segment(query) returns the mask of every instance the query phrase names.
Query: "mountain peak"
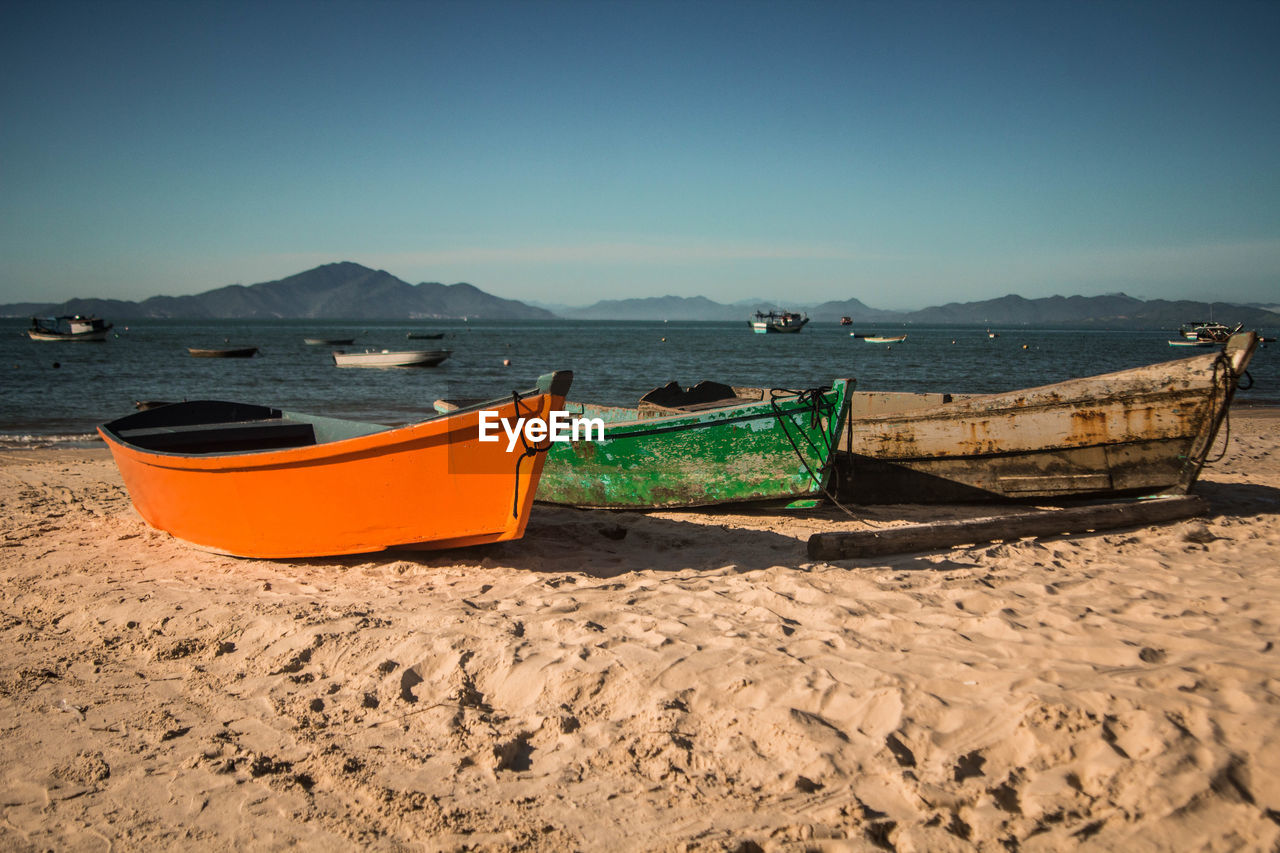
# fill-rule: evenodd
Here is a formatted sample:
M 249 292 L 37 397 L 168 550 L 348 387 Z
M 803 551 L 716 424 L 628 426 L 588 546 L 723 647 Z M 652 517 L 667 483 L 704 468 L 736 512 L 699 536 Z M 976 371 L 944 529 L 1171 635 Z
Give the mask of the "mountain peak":
M 548 311 L 489 294 L 469 284 L 414 287 L 384 270 L 374 270 L 349 260 L 322 265 L 278 280 L 250 285 L 234 284 L 190 296 L 175 297 L 157 296 L 138 302 L 107 300 L 74 300 L 49 309 L 61 312 L 95 313 L 116 318 L 141 317 L 211 319 L 216 318 L 241 319 L 280 318 L 366 320 L 392 320 L 416 318 L 543 319 L 554 316 Z

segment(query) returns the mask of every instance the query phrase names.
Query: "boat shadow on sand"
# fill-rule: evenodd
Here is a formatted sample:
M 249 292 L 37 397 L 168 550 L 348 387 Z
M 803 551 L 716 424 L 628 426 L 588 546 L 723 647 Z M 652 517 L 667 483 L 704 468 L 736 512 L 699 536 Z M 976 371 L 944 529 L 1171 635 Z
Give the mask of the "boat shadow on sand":
M 806 542 L 811 533 L 886 528 L 904 524 L 922 524 L 1015 515 L 1034 507 L 1045 508 L 1079 505 L 1085 501 L 1036 503 L 904 504 L 849 507 L 853 516 L 830 504 L 801 510 L 745 506 L 654 512 L 587 510 L 546 506 L 536 507 L 522 540 L 440 551 L 393 549 L 381 553 L 308 560 L 311 565 L 353 566 L 374 563 L 410 563 L 424 569 L 469 565 L 542 574 L 577 574 L 601 580 L 645 571 L 662 573 L 730 571 L 745 573 L 779 567 L 798 569 L 817 562 L 806 555 Z M 1232 484 L 1201 481 L 1193 491 L 1209 502 L 1208 519 L 1238 518 L 1242 521 L 1255 514 L 1280 512 L 1280 488 L 1253 484 Z M 923 551 L 836 561 L 836 565 L 890 567 L 894 569 L 948 570 L 973 563 L 958 564 L 944 557 L 952 549 L 936 548 Z M 1031 539 L 1074 539 L 1120 532 L 1128 528 L 1120 527 Z M 1000 542 L 973 543 L 979 548 L 998 547 Z
M 804 560 L 804 539 L 771 530 L 737 526 L 738 514 L 722 514 L 703 511 L 693 513 L 584 510 L 562 507 L 537 507 L 521 540 L 438 552 L 399 550 L 393 557 L 432 567 L 471 563 L 538 573 L 578 573 L 595 578 L 608 578 L 639 572 L 707 571 L 732 567 L 741 573 L 777 566 L 793 566 Z
M 1280 488 L 1259 484 L 1225 483 L 1201 479 L 1192 491 L 1209 501 L 1211 517 L 1231 517 L 1280 512 Z

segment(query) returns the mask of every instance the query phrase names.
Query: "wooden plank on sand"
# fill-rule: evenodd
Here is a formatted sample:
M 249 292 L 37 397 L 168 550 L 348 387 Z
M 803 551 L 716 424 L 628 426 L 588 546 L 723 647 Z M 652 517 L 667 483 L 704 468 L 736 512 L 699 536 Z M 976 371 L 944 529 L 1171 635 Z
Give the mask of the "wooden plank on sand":
M 807 551 L 811 559 L 845 559 L 932 550 L 966 544 L 975 544 L 997 539 L 1008 540 L 1031 536 L 1049 536 L 1142 525 L 1186 518 L 1206 513 L 1209 504 L 1202 498 L 1193 494 L 1104 503 L 1058 509 L 1025 511 L 1009 515 L 911 525 L 876 530 L 818 533 L 809 536 Z

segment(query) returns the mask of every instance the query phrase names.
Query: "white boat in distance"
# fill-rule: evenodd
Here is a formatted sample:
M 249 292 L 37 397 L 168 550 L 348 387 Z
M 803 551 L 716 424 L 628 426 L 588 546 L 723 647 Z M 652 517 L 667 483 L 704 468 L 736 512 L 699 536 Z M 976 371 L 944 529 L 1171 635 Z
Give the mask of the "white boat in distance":
M 362 352 L 346 352 L 338 349 L 331 353 L 337 367 L 424 367 L 437 366 L 451 355 L 451 350 L 421 350 L 397 351 L 385 350 L 369 350 Z
M 27 333 L 30 339 L 40 341 L 79 341 L 102 342 L 107 340 L 107 333 L 113 328 L 112 324 L 100 318 L 76 314 L 53 317 L 33 317 L 31 326 Z

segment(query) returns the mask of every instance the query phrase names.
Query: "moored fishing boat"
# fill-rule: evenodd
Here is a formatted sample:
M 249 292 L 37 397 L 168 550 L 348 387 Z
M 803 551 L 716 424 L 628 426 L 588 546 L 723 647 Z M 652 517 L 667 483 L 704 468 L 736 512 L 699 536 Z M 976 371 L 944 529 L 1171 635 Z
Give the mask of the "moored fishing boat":
M 1180 338 L 1167 341 L 1170 346 L 1192 346 L 1207 347 L 1224 344 L 1235 334 L 1241 330 L 1243 324 L 1238 324 L 1234 329 L 1220 323 L 1204 322 L 1184 323 L 1179 330 Z
M 411 425 L 392 427 L 303 414 L 263 406 L 217 401 L 182 402 L 133 414 L 99 426 L 138 512 L 150 525 L 203 548 L 245 557 L 290 558 L 369 552 L 395 547 L 447 548 L 519 538 L 523 533 L 546 454 L 507 450 L 506 442 L 479 441 L 479 411 L 487 408 L 503 418 L 549 418 L 552 411 L 561 408 L 573 374 L 559 372 L 542 376 L 535 388 Z
M 258 352 L 258 347 L 224 347 L 222 348 L 188 348 L 188 352 L 192 357 L 203 358 L 251 358 Z
M 861 335 L 856 335 L 856 337 L 861 337 L 866 343 L 898 343 L 906 340 L 907 335 L 893 336 Z
M 427 367 L 439 365 L 450 356 L 452 351 L 448 350 L 420 350 L 396 351 L 383 349 L 358 352 L 333 351 L 332 356 L 337 367 Z
M 304 343 L 308 345 L 318 346 L 319 345 L 350 345 L 354 343 L 354 338 L 331 338 L 312 337 L 308 338 L 304 338 Z
M 767 312 L 756 312 L 752 320 L 747 322 L 756 334 L 776 333 L 797 333 L 809 322 L 809 318 L 799 313 L 783 311 L 777 312 L 771 310 Z
M 53 317 L 33 317 L 31 326 L 26 332 L 30 339 L 39 341 L 94 342 L 104 342 L 113 325 L 100 318 L 76 314 Z
M 673 382 L 644 396 L 636 408 L 565 404 L 569 415 L 584 422 L 599 418 L 603 434 L 551 445 L 536 498 L 541 502 L 592 508 L 639 508 L 684 507 L 798 498 L 820 495 L 831 486 L 830 449 L 843 424 L 850 381 L 841 379 L 828 388 L 797 391 L 739 388 L 706 382 L 685 390 Z
M 1238 324 L 1234 329 L 1223 324 L 1210 321 L 1194 321 L 1189 323 L 1185 323 L 1180 326 L 1179 333 L 1183 338 L 1191 340 L 1208 340 L 1224 344 L 1231 336 L 1242 329 L 1243 324 Z
M 1223 351 L 1034 388 L 987 395 L 968 395 L 858 392 L 851 395 L 849 425 L 837 446 L 842 500 L 866 503 L 901 503 L 1186 492 L 1196 480 L 1259 339 L 1251 332 L 1233 335 Z

